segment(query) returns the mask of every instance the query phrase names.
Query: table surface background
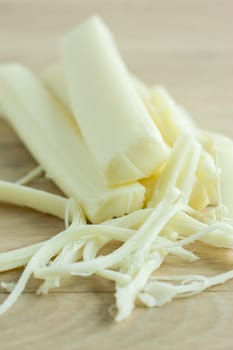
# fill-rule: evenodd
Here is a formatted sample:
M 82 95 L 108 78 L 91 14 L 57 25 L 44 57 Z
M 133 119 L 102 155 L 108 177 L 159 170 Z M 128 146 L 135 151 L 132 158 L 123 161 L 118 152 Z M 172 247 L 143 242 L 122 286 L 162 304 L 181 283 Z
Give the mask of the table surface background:
M 222 132 L 229 136 L 233 137 L 233 39 L 233 2 L 229 0 L 159 0 L 87 0 L 83 1 L 77 0 L 0 0 L 0 62 L 19 61 L 28 65 L 38 72 L 42 71 L 46 65 L 56 60 L 59 54 L 58 39 L 62 33 L 91 15 L 99 13 L 113 30 L 123 56 L 130 69 L 148 84 L 156 83 L 166 86 L 178 102 L 184 105 L 200 126 Z M 15 306 L 5 316 L 0 318 L 0 339 L 1 349 L 8 350 L 19 349 L 46 349 L 52 347 L 57 350 L 72 349 L 150 349 L 203 349 L 210 350 L 231 349 L 233 344 L 231 327 L 233 320 L 233 282 L 229 282 L 190 299 L 178 300 L 160 309 L 137 309 L 129 320 L 116 325 L 107 311 L 114 301 L 113 285 L 94 277 L 87 279 L 71 279 L 65 282 L 62 288 L 42 298 L 33 295 L 38 282 L 31 280 L 24 294 Z M 45 239 L 62 229 L 63 223 L 57 219 L 31 211 L 1 204 L 0 209 L 0 250 L 4 251 Z M 9 126 L 0 118 L 0 178 L 12 181 L 23 175 L 36 164 Z M 231 251 L 210 248 L 203 245 L 196 245 L 192 248 L 203 258 L 197 264 L 188 265 L 173 259 L 168 260 L 162 271 L 172 273 L 205 273 L 209 275 L 232 269 L 233 255 Z M 39 179 L 32 184 L 36 187 L 56 191 L 55 187 L 45 179 Z M 1 280 L 10 281 L 16 279 L 20 271 L 0 275 Z M 0 301 L 6 296 L 0 289 Z

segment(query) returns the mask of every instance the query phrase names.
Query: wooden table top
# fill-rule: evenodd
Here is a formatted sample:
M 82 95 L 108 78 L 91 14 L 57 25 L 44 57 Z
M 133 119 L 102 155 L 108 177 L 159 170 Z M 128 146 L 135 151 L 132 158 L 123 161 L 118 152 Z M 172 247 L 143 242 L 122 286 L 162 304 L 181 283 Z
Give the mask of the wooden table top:
M 0 0 L 0 62 L 19 61 L 28 65 L 38 72 L 58 57 L 58 38 L 65 31 L 89 16 L 97 13 L 101 15 L 113 30 L 122 54 L 130 69 L 148 84 L 154 83 L 165 85 L 178 102 L 184 105 L 200 126 L 222 132 L 229 136 L 233 137 L 233 20 L 233 2 L 229 0 L 172 0 L 62 0 Z M 233 295 L 233 281 L 211 289 L 202 294 L 192 298 L 175 301 L 159 309 L 150 309 L 138 308 L 127 321 L 117 324 L 113 322 L 108 310 L 114 301 L 113 284 L 95 277 L 66 280 L 61 288 L 44 297 L 40 297 L 33 295 L 39 282 L 32 280 L 21 298 L 9 312 L 0 318 L 0 346 L 2 350 L 24 349 L 88 350 L 93 349 L 130 349 L 141 350 L 148 349 L 171 350 L 202 349 L 209 350 L 232 349 Z M 5 251 L 43 240 L 50 237 L 63 228 L 63 223 L 57 219 L 29 210 L 0 204 L 0 252 Z M 13 181 L 22 176 L 36 164 L 9 126 L 0 118 L 0 178 Z M 162 270 L 171 273 L 200 273 L 211 275 L 232 269 L 233 251 L 212 248 L 197 243 L 192 249 L 202 258 L 198 263 L 188 265 L 179 260 L 169 259 Z M 56 191 L 55 187 L 45 179 L 34 181 L 33 186 Z M 16 280 L 20 271 L 0 274 L 0 280 L 9 281 Z M 0 289 L 0 301 L 6 297 Z

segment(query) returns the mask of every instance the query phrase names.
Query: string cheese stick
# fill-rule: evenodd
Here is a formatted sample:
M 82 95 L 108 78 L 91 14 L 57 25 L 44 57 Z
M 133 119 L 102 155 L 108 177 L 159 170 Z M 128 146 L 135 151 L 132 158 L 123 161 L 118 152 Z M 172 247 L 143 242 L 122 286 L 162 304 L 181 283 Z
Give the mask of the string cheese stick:
M 6 116 L 24 143 L 42 167 L 67 196 L 74 199 L 81 205 L 90 221 L 96 223 L 129 213 L 142 207 L 143 203 L 145 190 L 143 186 L 138 183 L 133 183 L 117 187 L 111 188 L 106 185 L 104 180 L 98 172 L 92 159 L 84 144 L 77 128 L 68 114 L 60 107 L 38 79 L 27 69 L 19 65 L 13 64 L 0 67 L 0 103 L 4 110 Z
M 68 201 L 68 199 L 62 197 L 57 195 L 40 190 L 31 188 L 21 185 L 4 181 L 0 181 L 0 202 L 3 202 L 30 208 L 40 211 L 40 212 L 50 214 L 62 219 L 64 219 L 66 206 Z
M 57 98 L 65 107 L 70 113 L 72 109 L 67 89 L 64 72 L 64 65 L 60 62 L 56 62 L 46 67 L 42 73 L 42 79 L 45 84 Z M 130 77 L 135 88 L 140 97 L 143 101 L 150 98 L 150 90 L 139 78 L 134 75 L 130 74 Z
M 150 175 L 168 158 L 168 148 L 165 144 L 159 131 L 151 119 L 131 80 L 130 76 L 114 44 L 112 36 L 101 20 L 97 17 L 92 17 L 86 22 L 63 37 L 62 44 L 62 59 L 67 89 L 73 112 L 79 126 L 85 142 L 97 163 L 100 170 L 109 184 L 114 185 L 139 179 Z

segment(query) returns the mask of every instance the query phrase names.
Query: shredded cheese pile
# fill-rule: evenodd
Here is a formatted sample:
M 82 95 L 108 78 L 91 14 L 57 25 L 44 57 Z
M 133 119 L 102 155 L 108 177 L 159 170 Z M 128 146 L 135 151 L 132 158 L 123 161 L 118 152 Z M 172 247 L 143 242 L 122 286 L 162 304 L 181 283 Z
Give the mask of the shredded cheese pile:
M 17 183 L 0 182 L 0 200 L 46 212 L 64 219 L 65 229 L 50 239 L 27 247 L 0 254 L 0 272 L 17 268 L 24 267 L 24 271 L 16 284 L 2 282 L 1 286 L 10 294 L 0 307 L 0 314 L 4 313 L 14 304 L 25 288 L 28 280 L 33 276 L 44 281 L 38 290 L 37 294 L 46 294 L 51 289 L 58 288 L 61 283 L 61 279 L 70 276 L 90 276 L 94 274 L 115 282 L 116 290 L 115 295 L 117 312 L 115 317 L 116 321 L 120 321 L 128 317 L 134 308 L 137 300 L 149 307 L 161 306 L 175 298 L 186 297 L 200 292 L 214 285 L 222 283 L 233 277 L 233 270 L 210 278 L 199 275 L 156 277 L 156 272 L 164 262 L 167 256 L 171 254 L 179 257 L 188 263 L 193 263 L 199 259 L 197 255 L 183 247 L 196 240 L 203 241 L 213 246 L 233 248 L 233 229 L 232 220 L 225 217 L 221 220 L 216 219 L 216 212 L 220 207 L 209 207 L 208 216 L 194 210 L 188 205 L 197 165 L 191 167 L 194 157 L 190 154 L 190 150 L 200 155 L 200 145 L 198 146 L 185 135 L 181 135 L 172 150 L 170 158 L 157 182 L 151 199 L 146 207 L 125 216 L 107 221 L 97 225 L 87 223 L 81 208 L 72 199 L 68 199 L 39 190 L 33 189 Z M 109 254 L 102 256 L 98 252 L 111 241 L 118 241 L 121 245 Z M 28 177 L 28 181 L 32 180 L 34 176 L 38 176 L 39 167 Z M 186 154 L 190 155 L 184 164 Z M 185 145 L 186 152 L 181 151 Z

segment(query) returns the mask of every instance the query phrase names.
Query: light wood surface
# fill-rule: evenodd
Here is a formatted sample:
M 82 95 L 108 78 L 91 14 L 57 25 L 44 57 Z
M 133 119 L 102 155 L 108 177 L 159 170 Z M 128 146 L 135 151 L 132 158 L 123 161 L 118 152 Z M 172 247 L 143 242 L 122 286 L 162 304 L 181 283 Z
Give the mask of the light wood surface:
M 158 1 L 154 0 L 55 0 L 0 0 L 0 62 L 18 61 L 27 64 L 39 72 L 49 63 L 58 58 L 58 38 L 63 32 L 90 15 L 100 13 L 114 32 L 122 53 L 130 69 L 147 82 L 165 85 L 177 100 L 186 107 L 200 125 L 233 136 L 233 37 L 233 2 L 229 0 L 162 0 Z M 62 288 L 42 298 L 34 295 L 38 282 L 31 280 L 24 294 L 15 306 L 4 316 L 0 318 L 0 348 L 4 350 L 23 349 L 47 349 L 51 348 L 59 350 L 80 349 L 136 349 L 183 350 L 204 349 L 209 350 L 232 349 L 233 295 L 233 281 L 217 287 L 190 299 L 178 300 L 159 309 L 150 309 L 138 308 L 128 321 L 118 324 L 113 322 L 108 310 L 114 301 L 113 284 L 95 277 L 84 279 L 70 279 L 64 282 Z M 43 240 L 51 236 L 63 228 L 63 223 L 55 218 L 20 208 L 0 204 L 0 252 Z M 0 120 L 0 178 L 13 181 L 22 176 L 36 164 L 5 121 Z M 201 273 L 210 275 L 232 269 L 233 251 L 210 248 L 204 245 L 197 244 L 192 248 L 202 258 L 198 263 L 186 265 L 179 260 L 169 258 L 160 273 Z M 52 191 L 59 191 L 46 180 L 41 179 L 32 183 L 36 187 L 45 188 Z M 16 280 L 20 271 L 1 274 L 0 279 L 6 281 Z M 1 289 L 0 302 L 6 296 Z

